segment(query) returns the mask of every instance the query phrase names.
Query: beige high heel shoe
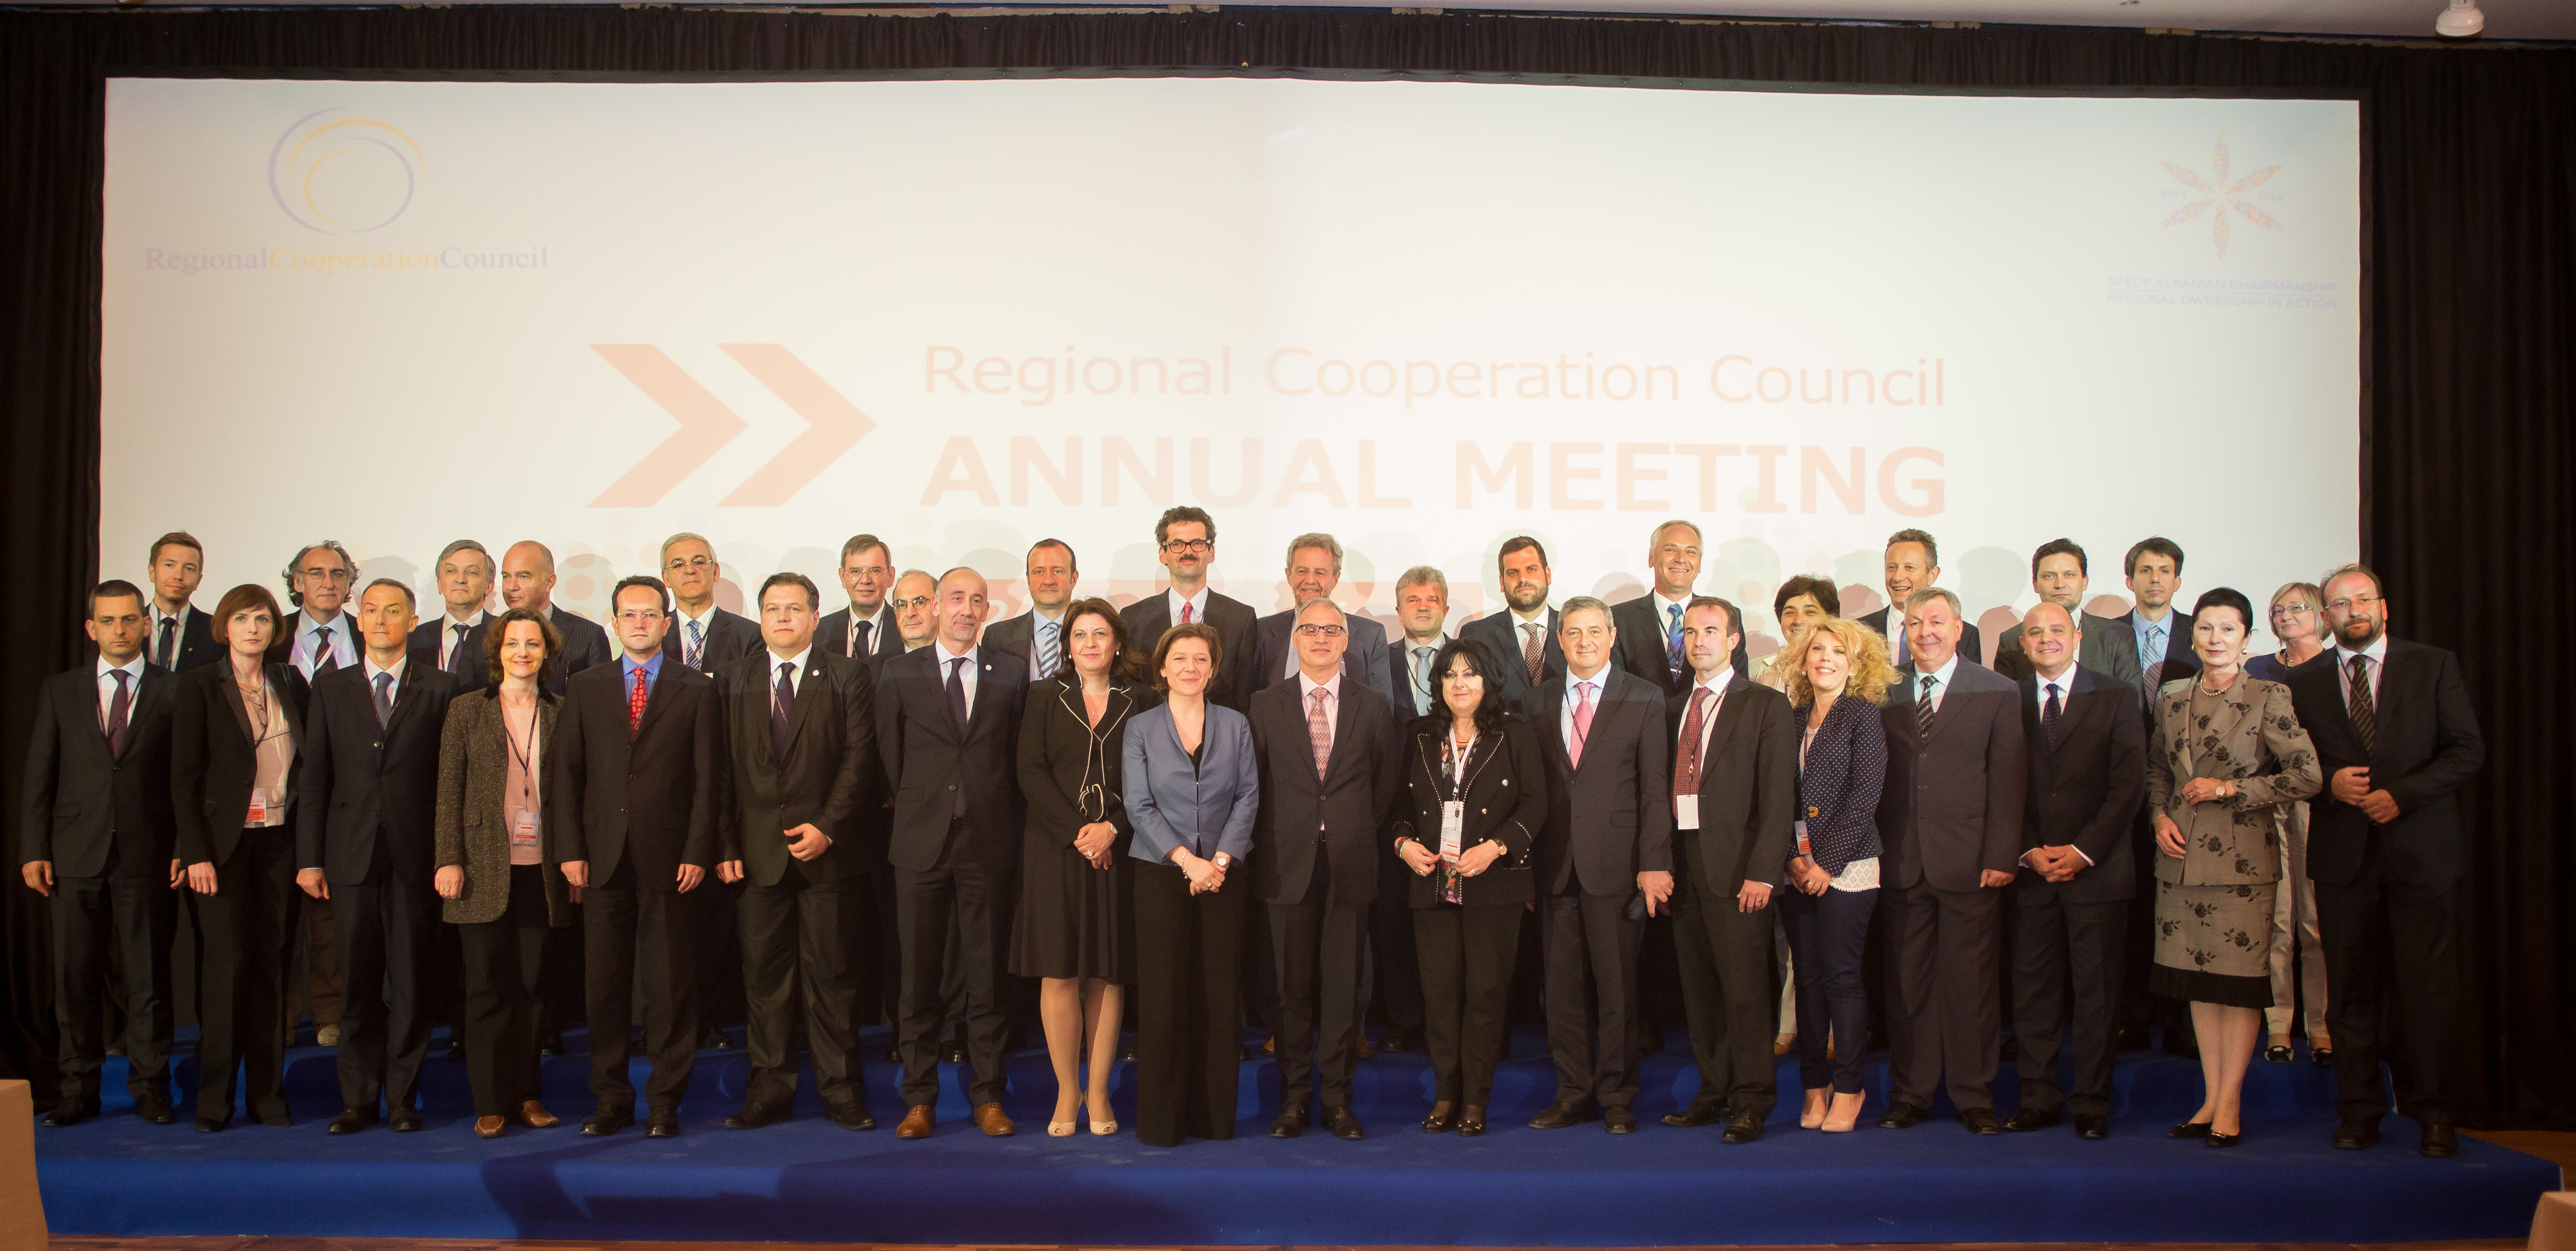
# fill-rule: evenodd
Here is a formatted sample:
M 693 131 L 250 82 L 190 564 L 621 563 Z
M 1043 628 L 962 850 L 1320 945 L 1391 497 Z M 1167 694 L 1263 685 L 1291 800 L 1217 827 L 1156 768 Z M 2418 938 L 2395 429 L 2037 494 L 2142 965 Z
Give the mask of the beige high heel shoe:
M 1848 1095 L 1837 1093 L 1833 1096 L 1831 1109 L 1821 1127 L 1826 1133 L 1845 1133 L 1855 1130 L 1865 1098 L 1865 1092 L 1857 1092 Z
M 1114 1118 L 1104 1120 L 1094 1116 L 1090 1118 L 1090 1132 L 1096 1136 L 1112 1136 L 1118 1132 L 1119 1124 Z
M 1829 1091 L 1810 1091 L 1802 1107 L 1799 1124 L 1802 1129 L 1816 1129 L 1823 1125 L 1826 1117 L 1825 1105 L 1830 1096 Z M 1817 1098 L 1822 1094 L 1826 1098 Z

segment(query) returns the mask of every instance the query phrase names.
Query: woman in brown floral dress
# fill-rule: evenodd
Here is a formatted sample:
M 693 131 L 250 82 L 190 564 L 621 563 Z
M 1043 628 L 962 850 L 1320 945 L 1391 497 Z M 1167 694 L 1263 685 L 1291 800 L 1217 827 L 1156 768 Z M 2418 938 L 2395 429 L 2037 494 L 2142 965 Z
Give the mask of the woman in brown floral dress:
M 2321 770 L 2308 735 L 2295 718 L 2288 687 L 2246 676 L 2241 668 L 2253 614 L 2246 596 L 2222 586 L 2200 596 L 2192 616 L 2193 645 L 2203 669 L 2193 677 L 2164 684 L 2154 703 L 2158 734 L 2148 753 L 2149 801 L 2158 845 L 2155 960 L 2148 987 L 2162 996 L 2189 1001 L 2204 1072 L 2205 1100 L 2193 1117 L 2170 1132 L 2175 1138 L 2201 1138 L 2211 1147 L 2231 1147 L 2241 1140 L 2241 1088 L 2271 1004 L 2268 940 L 2281 859 L 2274 810 L 2316 793 L 2322 785 Z

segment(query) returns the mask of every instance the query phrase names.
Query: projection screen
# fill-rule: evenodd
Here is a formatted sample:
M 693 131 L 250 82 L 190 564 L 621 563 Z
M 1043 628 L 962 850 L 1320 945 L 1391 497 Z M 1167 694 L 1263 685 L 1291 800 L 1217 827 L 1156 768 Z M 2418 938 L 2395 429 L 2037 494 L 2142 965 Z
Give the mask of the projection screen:
M 725 564 L 728 607 L 774 569 L 803 570 L 840 606 L 832 575 L 846 536 L 877 532 L 907 568 L 971 564 L 995 579 L 996 617 L 1018 610 L 1023 549 L 1050 535 L 1078 550 L 1083 592 L 1131 598 L 1157 586 L 1151 522 L 1168 504 L 1199 503 L 1219 518 L 1217 586 L 1265 611 L 1285 605 L 1283 545 L 1301 531 L 1332 531 L 1351 549 L 1340 599 L 1386 616 L 1408 565 L 1444 568 L 1458 619 L 1495 607 L 1493 552 L 1520 532 L 1546 541 L 1559 593 L 1634 594 L 1656 522 L 1687 517 L 1706 531 L 1703 589 L 1744 603 L 1755 656 L 1772 646 L 1771 590 L 1790 573 L 1832 574 L 1852 616 L 1877 606 L 1881 542 L 1900 526 L 1937 535 L 1946 584 L 1990 627 L 2030 602 L 2029 552 L 2062 535 L 2089 549 L 2096 601 L 2121 593 L 2120 553 L 2151 533 L 2185 548 L 2184 600 L 2221 583 L 2261 598 L 2356 554 L 2361 393 L 2360 124 L 2352 100 L 1813 93 L 1562 82 L 1111 77 L 773 82 L 111 80 L 107 100 L 102 438 L 104 574 L 139 579 L 153 535 L 186 528 L 207 544 L 207 592 L 276 576 L 298 545 L 334 537 L 438 607 L 429 567 L 450 538 L 547 541 L 564 574 L 557 601 L 600 618 L 615 577 L 652 570 L 663 535 L 704 532 Z

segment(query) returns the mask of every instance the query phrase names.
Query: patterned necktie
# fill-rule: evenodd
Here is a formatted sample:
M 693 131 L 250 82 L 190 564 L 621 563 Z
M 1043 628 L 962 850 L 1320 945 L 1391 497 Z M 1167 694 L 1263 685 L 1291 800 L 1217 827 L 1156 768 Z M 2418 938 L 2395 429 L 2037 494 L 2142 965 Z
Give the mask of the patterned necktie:
M 115 686 L 106 717 L 105 732 L 112 756 L 121 756 L 128 729 L 130 713 L 130 693 L 128 687 L 129 674 L 122 668 L 111 671 Z
M 338 666 L 331 639 L 331 628 L 325 627 L 316 630 L 317 643 L 311 674 L 316 677 L 335 670 Z
M 1568 748 L 1569 762 L 1578 768 L 1593 720 L 1595 683 L 1587 681 L 1577 683 L 1579 702 L 1572 715 L 1574 734 Z
M 629 699 L 630 739 L 640 730 L 640 723 L 648 698 L 648 689 L 646 683 L 646 670 L 639 665 L 633 670 L 634 680 Z
M 1319 687 L 1309 693 L 1307 717 L 1311 748 L 1319 781 L 1325 776 L 1330 754 L 1332 727 L 1325 711 L 1326 689 Z
M 1180 624 L 1191 624 L 1193 619 L 1192 614 L 1192 605 L 1190 601 L 1184 600 L 1182 605 Z
M 1677 686 L 1685 669 L 1683 654 L 1683 634 L 1681 626 L 1682 609 L 1681 605 L 1667 605 L 1670 622 L 1666 637 L 1667 664 L 1671 682 Z
M 2149 625 L 2146 642 L 2147 650 L 2152 659 L 2142 655 L 2141 660 L 2148 660 L 2144 669 L 2145 684 L 2151 696 L 2160 689 L 2162 672 L 2166 664 L 2166 629 L 2159 625 Z
M 1058 664 L 1058 645 L 1059 623 L 1046 621 L 1039 626 L 1038 637 L 1038 672 L 1036 676 L 1040 679 L 1052 677 Z
M 166 669 L 173 667 L 175 656 L 174 651 L 177 619 L 166 615 L 161 622 L 155 663 Z
M 452 636 L 448 661 L 445 667 L 446 671 L 453 674 L 463 674 L 466 660 L 464 650 L 465 640 L 469 627 L 463 624 L 452 624 Z
M 1414 650 L 1414 661 L 1412 679 L 1417 696 L 1417 708 L 1425 714 L 1435 707 L 1430 670 L 1431 662 L 1437 653 L 1435 648 L 1428 646 L 1417 646 Z
M 1543 669 L 1544 647 L 1538 623 L 1524 623 L 1522 627 L 1525 637 L 1522 652 L 1522 658 L 1526 667 L 1530 684 L 1535 685 L 1542 681 Z
M 860 657 L 872 654 L 870 646 L 873 620 L 853 622 L 850 633 L 848 654 L 853 657 Z
M 770 727 L 774 759 L 783 761 L 788 745 L 790 717 L 797 696 L 793 679 L 794 665 L 781 661 L 778 669 L 770 713 Z
M 377 673 L 373 682 L 373 701 L 375 714 L 381 730 L 389 721 L 393 706 L 392 690 L 393 678 L 389 673 Z
M 1932 698 L 1938 678 L 1926 674 L 1921 681 L 1921 691 L 1917 701 L 1918 736 L 1927 740 L 1932 730 L 1935 714 Z
M 2052 682 L 2047 685 L 2047 697 L 2041 717 L 2043 739 L 2048 750 L 2053 754 L 2059 744 L 2060 721 L 2062 710 L 2059 684 Z
M 2369 680 L 2369 657 L 2356 655 L 2347 662 L 2349 678 L 2349 716 L 2366 756 L 2375 752 L 2375 703 Z
M 1706 687 L 1695 687 L 1681 731 L 1681 741 L 1676 752 L 1672 793 L 1677 796 L 1697 794 L 1700 788 L 1701 741 L 1704 731 L 1704 704 L 1710 693 Z
M 685 647 L 684 664 L 691 668 L 703 669 L 703 637 L 700 622 L 690 620 L 687 624 L 687 638 Z

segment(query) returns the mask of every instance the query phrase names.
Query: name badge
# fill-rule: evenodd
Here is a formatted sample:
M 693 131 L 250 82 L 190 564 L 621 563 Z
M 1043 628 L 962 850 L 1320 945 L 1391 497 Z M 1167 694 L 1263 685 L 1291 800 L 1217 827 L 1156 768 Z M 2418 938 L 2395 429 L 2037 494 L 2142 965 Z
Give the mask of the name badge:
M 513 848 L 533 848 L 537 846 L 538 814 L 536 810 L 523 808 L 513 810 L 510 835 Z
M 1699 797 L 1696 793 L 1674 796 L 1675 820 L 1676 828 L 1684 830 L 1697 830 L 1699 826 Z
M 265 788 L 256 786 L 251 789 L 248 809 L 244 824 L 248 826 L 265 825 L 268 815 L 268 798 Z
M 1459 856 L 1462 850 L 1464 807 L 1463 801 L 1451 800 L 1442 803 L 1442 824 L 1440 850 L 1442 856 L 1454 859 Z
M 1799 820 L 1795 824 L 1797 854 L 1802 857 L 1812 858 L 1812 849 L 1805 820 Z

